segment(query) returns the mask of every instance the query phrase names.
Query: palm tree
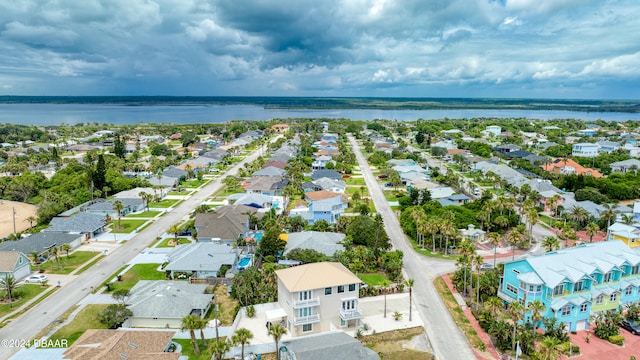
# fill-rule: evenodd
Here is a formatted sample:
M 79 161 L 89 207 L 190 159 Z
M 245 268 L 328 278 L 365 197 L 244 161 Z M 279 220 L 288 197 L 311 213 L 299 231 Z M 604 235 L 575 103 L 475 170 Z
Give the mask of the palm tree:
M 59 259 L 59 248 L 55 246 L 54 246 L 49 249 L 49 254 L 53 256 L 55 261 L 57 262 L 60 268 L 61 268 L 60 262 Z
M 459 263 L 463 266 L 464 272 L 463 291 L 463 295 L 467 294 L 466 288 L 467 284 L 467 268 L 471 261 L 470 261 L 475 249 L 473 245 L 470 240 L 465 240 L 460 244 L 459 253 L 460 254 Z
M 9 298 L 10 309 L 12 309 L 12 296 L 13 292 L 17 287 L 17 282 L 13 275 L 7 274 L 5 274 L 5 277 L 0 279 L 0 289 L 6 291 L 7 295 Z
M 477 284 L 476 289 L 477 295 L 476 302 L 476 306 L 479 306 L 480 302 L 480 270 L 481 266 L 484 262 L 484 258 L 480 255 L 477 255 L 472 258 L 472 261 L 476 268 L 477 272 Z
M 560 240 L 556 237 L 552 236 L 548 236 L 543 240 L 542 244 L 545 249 L 546 252 L 554 251 L 554 250 L 558 249 L 560 244 Z
M 632 225 L 634 221 L 633 215 L 623 214 L 622 217 L 622 222 L 627 225 Z
M 484 304 L 495 318 L 498 314 L 499 310 L 503 308 L 503 303 L 501 299 L 496 296 L 491 296 Z
M 432 248 L 433 246 L 432 252 L 434 253 L 436 252 L 435 243 L 435 238 L 436 234 L 439 230 L 439 225 L 437 221 L 434 217 L 431 217 L 426 221 L 425 226 L 425 231 L 431 234 L 432 236 Z
M 489 236 L 489 243 L 493 244 L 494 250 L 494 258 L 493 265 L 495 269 L 496 264 L 497 252 L 497 248 L 500 243 L 502 239 L 501 235 L 499 233 L 495 232 L 490 232 L 488 238 Z
M 60 246 L 60 250 L 65 252 L 65 253 L 68 259 L 69 256 L 69 252 L 71 249 L 71 245 L 69 243 L 65 243 Z
M 562 341 L 555 337 L 549 336 L 545 336 L 539 346 L 541 355 L 542 355 L 544 360 L 556 360 L 561 353 L 560 345 Z
M 39 263 L 40 257 L 38 251 L 32 251 L 30 254 L 33 260 L 33 264 L 35 265 Z
M 496 205 L 495 201 L 491 200 L 489 200 L 485 202 L 482 210 L 486 213 L 487 213 L 487 227 L 489 227 L 491 223 L 491 215 L 492 211 L 496 209 Z
M 216 341 L 211 343 L 209 347 L 209 349 L 216 360 L 222 360 L 225 354 L 231 349 L 232 343 L 229 339 L 228 341 Z
M 589 235 L 589 241 L 591 244 L 593 236 L 597 234 L 598 233 L 600 229 L 598 225 L 596 223 L 592 222 L 587 225 L 585 229 L 586 229 L 586 234 Z
M 29 222 L 30 225 L 29 226 L 30 228 L 33 227 L 33 222 L 37 221 L 37 218 L 35 216 L 31 215 L 32 216 L 27 217 L 25 220 Z
M 508 227 L 510 222 L 508 217 L 503 215 L 499 215 L 494 219 L 494 223 L 503 229 Z
M 512 248 L 512 261 L 515 260 L 515 251 L 516 247 L 520 242 L 522 239 L 522 235 L 523 235 L 519 229 L 515 228 L 510 231 L 510 232 L 507 237 L 507 240 Z
M 440 231 L 445 237 L 445 242 L 444 255 L 448 255 L 449 239 L 449 237 L 454 235 L 457 231 L 454 224 L 451 220 L 446 220 L 441 223 L 440 227 Z
M 240 344 L 241 346 L 241 359 L 245 360 L 244 353 L 245 345 L 249 344 L 250 342 L 249 340 L 253 338 L 253 335 L 251 331 L 245 328 L 241 328 L 236 330 L 235 334 L 232 336 L 232 340 L 234 344 Z
M 601 217 L 601 219 L 606 221 L 607 223 L 607 240 L 608 238 L 608 232 L 612 221 L 615 221 L 617 216 L 614 210 L 615 206 L 611 204 L 605 204 L 607 203 L 603 204 L 604 210 L 600 213 Z
M 386 318 L 387 312 L 387 297 L 388 287 L 390 286 L 390 282 L 389 280 L 385 278 L 382 282 L 381 286 L 382 286 L 384 294 L 384 318 Z
M 182 318 L 181 323 L 181 330 L 184 331 L 189 330 L 191 338 L 194 348 L 194 352 L 197 356 L 201 353 L 197 343 L 195 332 L 196 329 L 200 329 L 200 322 L 201 318 L 198 316 L 193 314 L 189 314 Z
M 569 218 L 573 220 L 575 223 L 574 231 L 578 229 L 578 225 L 582 225 L 583 222 L 587 219 L 588 215 L 587 211 L 583 208 L 575 205 L 570 209 L 569 216 Z
M 174 235 L 176 243 L 177 246 L 178 233 L 179 234 L 181 230 L 181 229 L 180 225 L 176 223 L 177 224 L 174 224 L 166 231 L 170 234 Z
M 513 323 L 513 331 L 512 344 L 513 350 L 515 350 L 516 344 L 516 333 L 517 325 L 518 321 L 522 318 L 524 307 L 519 301 L 514 301 L 509 304 L 507 311 L 510 316 Z
M 149 202 L 151 199 L 151 195 L 143 191 L 140 191 L 138 195 L 140 196 L 142 200 L 145 205 L 146 210 L 149 211 Z
M 207 347 L 207 343 L 204 334 L 204 330 L 207 326 L 207 320 L 202 318 L 199 318 L 199 320 L 197 323 L 198 327 L 196 328 L 199 330 L 200 334 L 201 342 L 203 347 Z
M 410 279 L 412 278 L 406 280 L 406 285 L 409 289 L 410 304 L 409 309 L 409 321 L 413 320 L 412 319 L 412 288 L 414 285 L 414 279 Z
M 270 328 L 269 329 L 268 334 L 272 336 L 275 342 L 276 348 L 276 356 L 277 360 L 280 360 L 279 343 L 279 342 L 283 335 L 287 333 L 287 331 L 285 327 L 284 328 L 281 324 L 275 323 L 277 324 L 272 324 Z
M 121 212 L 124 208 L 124 207 L 123 203 L 119 200 L 116 200 L 113 204 L 113 210 L 117 211 L 118 219 L 118 228 L 121 228 Z
M 528 303 L 527 310 L 531 312 L 531 320 L 533 324 L 534 332 L 538 327 L 538 323 L 542 320 L 546 307 L 542 301 L 538 300 L 534 300 L 534 301 Z

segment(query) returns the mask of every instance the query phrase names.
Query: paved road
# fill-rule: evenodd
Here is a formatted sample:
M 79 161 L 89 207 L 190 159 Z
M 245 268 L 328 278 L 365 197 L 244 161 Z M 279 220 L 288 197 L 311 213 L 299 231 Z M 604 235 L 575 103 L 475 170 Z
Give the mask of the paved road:
M 70 283 L 57 290 L 50 296 L 23 315 L 11 322 L 0 330 L 0 339 L 11 339 L 32 340 L 47 326 L 60 318 L 60 316 L 70 308 L 81 301 L 84 297 L 91 293 L 92 287 L 96 288 L 112 274 L 134 258 L 139 252 L 150 245 L 159 236 L 168 230 L 170 226 L 183 218 L 198 205 L 221 187 L 221 179 L 228 175 L 235 175 L 243 165 L 256 159 L 262 151 L 258 149 L 198 192 L 124 244 L 111 252 L 104 259 L 73 279 Z M 20 349 L 0 346 L 0 359 L 7 359 Z M 278 137 L 271 140 L 276 141 Z
M 434 279 L 441 274 L 453 271 L 455 267 L 454 262 L 445 260 L 425 257 L 416 253 L 405 236 L 393 211 L 388 204 L 379 183 L 375 179 L 354 138 L 349 136 L 352 147 L 373 201 L 377 210 L 383 218 L 386 230 L 392 242 L 394 248 L 404 252 L 404 268 L 408 276 L 415 280 L 414 293 L 418 310 L 426 328 L 426 332 L 437 359 L 465 360 L 476 359 L 462 331 L 457 327 L 444 304 L 440 298 L 433 284 Z

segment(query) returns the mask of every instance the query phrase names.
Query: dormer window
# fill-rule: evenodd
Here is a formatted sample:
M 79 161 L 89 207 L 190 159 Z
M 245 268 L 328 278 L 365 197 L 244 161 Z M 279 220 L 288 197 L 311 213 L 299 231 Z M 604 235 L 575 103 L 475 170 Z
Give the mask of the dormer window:
M 610 272 L 608 272 L 604 275 L 603 280 L 604 283 L 609 282 L 611 282 L 613 278 L 613 274 L 610 270 Z

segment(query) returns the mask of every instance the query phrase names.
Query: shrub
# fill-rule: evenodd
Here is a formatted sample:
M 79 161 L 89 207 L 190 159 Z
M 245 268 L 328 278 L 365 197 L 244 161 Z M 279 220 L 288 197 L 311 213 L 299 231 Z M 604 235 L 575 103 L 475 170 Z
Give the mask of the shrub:
M 580 349 L 578 345 L 573 344 L 568 341 L 569 342 L 564 342 L 559 345 L 559 348 L 563 355 L 568 355 L 570 354 L 575 355 L 580 353 Z
M 398 321 L 399 320 L 402 318 L 403 314 L 398 311 L 395 311 L 392 315 L 394 319 L 394 320 Z
M 613 335 L 608 338 L 608 341 L 615 345 L 622 346 L 624 342 L 624 336 L 622 335 Z
M 246 313 L 249 318 L 253 318 L 255 315 L 256 311 L 253 305 L 249 305 L 246 310 Z

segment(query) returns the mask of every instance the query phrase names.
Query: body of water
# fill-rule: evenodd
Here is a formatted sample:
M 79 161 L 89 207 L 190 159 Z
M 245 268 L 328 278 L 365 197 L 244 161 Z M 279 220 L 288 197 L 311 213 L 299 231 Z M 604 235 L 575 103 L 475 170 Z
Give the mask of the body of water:
M 202 123 L 220 123 L 235 120 L 268 120 L 274 118 L 344 118 L 356 120 L 365 120 L 384 119 L 404 121 L 414 121 L 418 119 L 430 120 L 448 118 L 452 119 L 473 118 L 525 118 L 546 120 L 553 119 L 572 119 L 617 121 L 640 120 L 640 113 L 604 112 L 585 112 L 550 110 L 466 109 L 421 110 L 330 109 L 326 110 L 308 109 L 265 109 L 261 106 L 245 105 L 144 105 L 137 106 L 100 104 L 65 104 L 43 103 L 34 104 L 18 103 L 16 104 L 0 104 L 0 123 L 10 123 L 28 125 L 54 125 L 98 122 L 122 125 L 141 123 L 174 123 L 179 124 Z

